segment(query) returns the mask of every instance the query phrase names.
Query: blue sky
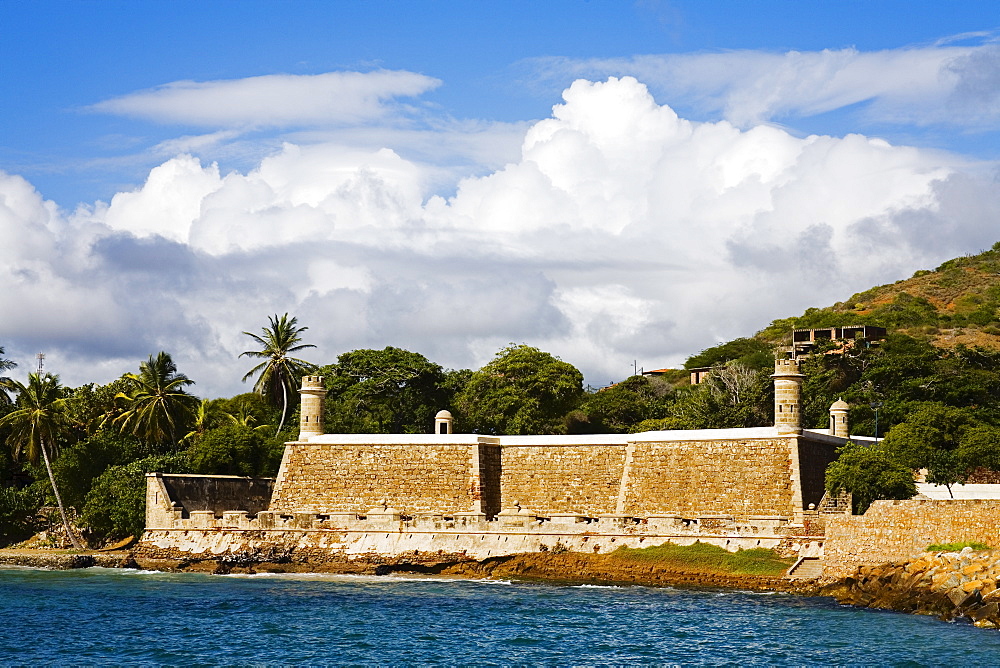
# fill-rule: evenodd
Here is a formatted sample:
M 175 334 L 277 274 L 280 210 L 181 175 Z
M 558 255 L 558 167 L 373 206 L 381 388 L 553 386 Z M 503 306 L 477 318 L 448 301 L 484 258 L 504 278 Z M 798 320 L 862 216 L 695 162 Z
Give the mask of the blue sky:
M 322 363 L 351 348 L 399 345 L 451 367 L 477 367 L 508 341 L 539 345 L 578 365 L 595 386 L 627 376 L 634 359 L 647 368 L 677 364 L 707 344 L 751 333 L 770 322 L 996 242 L 996 170 L 1000 149 L 1000 12 L 987 2 L 914 3 L 910 2 L 10 2 L 0 3 L 0 95 L 1 230 L 12 240 L 0 259 L 8 265 L 0 343 L 24 368 L 40 348 L 70 383 L 110 380 L 160 349 L 169 349 L 206 395 L 238 392 L 242 330 L 258 328 L 270 313 L 290 311 L 311 327 Z M 773 259 L 790 246 L 798 260 L 786 267 Z M 822 281 L 801 281 L 801 271 L 821 271 Z

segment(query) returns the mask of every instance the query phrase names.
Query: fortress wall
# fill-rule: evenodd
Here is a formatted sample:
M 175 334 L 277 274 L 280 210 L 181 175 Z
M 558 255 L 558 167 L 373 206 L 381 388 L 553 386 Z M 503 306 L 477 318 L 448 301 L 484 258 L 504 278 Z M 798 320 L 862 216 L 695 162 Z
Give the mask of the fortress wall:
M 852 516 L 830 516 L 826 522 L 826 538 L 824 552 L 824 577 L 844 577 L 853 575 L 860 565 L 874 565 L 903 560 L 921 553 L 931 544 L 972 541 L 980 542 L 995 548 L 1000 547 L 1000 499 L 981 499 L 977 500 L 938 500 L 874 501 L 864 515 Z
M 183 517 L 187 517 L 192 511 L 210 511 L 221 518 L 222 512 L 235 510 L 244 511 L 252 515 L 267 509 L 274 484 L 274 478 L 251 478 L 243 476 L 175 474 L 152 473 L 147 475 L 146 507 L 165 514 L 164 518 L 172 518 L 175 509 L 181 512 Z
M 501 450 L 502 467 L 500 474 L 500 487 L 503 506 L 509 508 L 516 500 L 522 508 L 541 514 L 564 513 L 580 513 L 592 516 L 615 513 L 625 461 L 626 443 L 546 443 L 547 439 L 541 436 L 534 444 L 525 436 L 525 443 L 506 444 L 515 438 L 505 436 Z
M 621 509 L 625 515 L 674 514 L 689 518 L 714 514 L 730 515 L 742 520 L 751 516 L 774 516 L 793 517 L 795 492 L 790 475 L 791 464 L 789 455 L 792 444 L 789 438 L 764 438 L 635 442 L 633 448 Z
M 322 438 L 287 444 L 270 507 L 272 511 L 293 512 L 365 512 L 383 501 L 407 514 L 426 512 L 471 512 L 482 495 L 482 484 L 472 462 L 479 452 L 479 440 L 475 437 L 458 438 L 446 436 L 409 442 L 398 436 L 369 436 L 370 442 L 349 442 L 361 440 L 345 438 L 337 442 L 322 442 Z

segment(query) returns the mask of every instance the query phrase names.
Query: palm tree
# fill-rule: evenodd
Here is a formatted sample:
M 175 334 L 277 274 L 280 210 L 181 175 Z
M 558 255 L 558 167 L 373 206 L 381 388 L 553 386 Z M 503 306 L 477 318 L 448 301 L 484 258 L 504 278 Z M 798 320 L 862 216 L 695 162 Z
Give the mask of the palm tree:
M 6 377 L 0 376 L 0 405 L 8 405 L 12 403 L 8 390 L 13 389 L 12 379 Z M 5 353 L 4 347 L 0 346 L 0 372 L 6 371 L 14 368 L 18 365 L 11 360 L 6 359 L 1 356 Z
M 53 474 L 50 458 L 50 449 L 53 457 L 58 451 L 59 438 L 67 427 L 67 421 L 63 412 L 63 390 L 57 376 L 47 373 L 31 373 L 27 385 L 14 380 L 8 380 L 9 385 L 18 392 L 16 404 L 19 408 L 0 419 L 0 427 L 10 428 L 8 443 L 13 445 L 15 459 L 24 453 L 32 464 L 37 464 L 40 453 L 43 459 L 66 532 L 76 549 L 85 549 L 71 529 Z
M 139 374 L 127 373 L 122 377 L 129 387 L 129 391 L 117 393 L 116 399 L 126 407 L 126 411 L 112 420 L 118 427 L 150 442 L 163 444 L 166 440 L 176 446 L 179 434 L 198 408 L 200 401 L 197 397 L 186 392 L 184 388 L 195 383 L 185 375 L 177 372 L 177 367 L 168 353 L 162 351 L 155 355 L 150 355 L 149 360 L 140 364 Z
M 315 348 L 313 344 L 302 344 L 300 334 L 309 327 L 297 327 L 297 317 L 290 317 L 287 313 L 279 317 L 277 314 L 269 318 L 269 326 L 262 328 L 262 336 L 244 331 L 245 335 L 249 336 L 261 346 L 262 350 L 242 352 L 239 357 L 246 356 L 264 361 L 252 368 L 243 378 L 243 382 L 260 373 L 253 390 L 274 405 L 278 405 L 279 401 L 282 408 L 281 418 L 276 434 L 281 432 L 287 416 L 290 394 L 294 396 L 299 379 L 312 369 L 312 364 L 288 355 L 306 348 Z

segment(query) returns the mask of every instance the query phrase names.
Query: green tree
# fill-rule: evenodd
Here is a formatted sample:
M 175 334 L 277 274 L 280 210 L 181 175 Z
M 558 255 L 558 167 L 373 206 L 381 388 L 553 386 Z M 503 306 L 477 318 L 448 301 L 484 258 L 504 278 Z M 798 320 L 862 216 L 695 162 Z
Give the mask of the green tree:
M 269 326 L 262 328 L 262 335 L 257 335 L 250 332 L 243 332 L 261 346 L 260 350 L 243 352 L 239 355 L 264 360 L 251 369 L 243 378 L 244 382 L 259 374 L 253 390 L 273 404 L 282 406 L 281 418 L 276 433 L 280 433 L 287 418 L 290 398 L 297 396 L 297 386 L 302 376 L 307 374 L 313 366 L 308 362 L 289 355 L 307 348 L 314 348 L 314 344 L 302 344 L 301 334 L 309 327 L 297 327 L 297 317 L 289 318 L 287 313 L 279 317 L 277 314 L 269 318 Z
M 206 431 L 188 450 L 191 466 L 194 472 L 209 475 L 238 475 L 247 476 L 274 475 L 277 471 L 283 446 L 273 437 L 266 436 L 259 430 L 246 425 L 233 423 Z
M 21 490 L 14 487 L 1 487 L 0 492 L 0 545 L 5 545 L 29 537 L 36 529 L 35 518 L 39 508 L 43 502 L 40 494 L 32 486 Z
M 94 480 L 110 466 L 123 464 L 149 456 L 153 454 L 149 444 L 129 434 L 123 434 L 103 428 L 75 444 L 63 448 L 58 459 L 53 462 L 54 476 L 62 494 L 65 503 L 71 507 L 82 508 L 87 494 Z
M 572 365 L 534 347 L 512 344 L 499 351 L 491 362 L 472 374 L 464 388 L 454 401 L 466 426 L 483 433 L 500 434 L 548 434 L 561 432 L 563 417 L 579 405 L 583 395 L 582 374 Z
M 752 369 L 767 370 L 773 367 L 774 361 L 773 345 L 756 338 L 738 338 L 731 341 L 708 348 L 689 358 L 684 365 L 685 369 L 720 366 L 734 361 Z
M 567 430 L 571 432 L 584 433 L 628 433 L 644 421 L 664 418 L 668 415 L 673 391 L 672 386 L 667 382 L 642 376 L 633 376 L 621 382 L 586 396 L 581 408 L 584 420 L 576 422 L 576 427 Z
M 12 380 L 4 376 L 0 376 L 0 405 L 7 405 L 11 404 L 11 398 L 8 391 L 12 388 Z M 0 373 L 16 368 L 17 364 L 11 360 L 4 358 L 3 356 L 5 352 L 4 348 L 0 345 Z
M 8 381 L 18 394 L 16 403 L 17 409 L 0 419 L 0 426 L 9 428 L 8 444 L 13 445 L 15 456 L 25 455 L 30 462 L 37 463 L 40 454 L 43 460 L 65 530 L 75 548 L 83 549 L 82 544 L 71 529 L 53 472 L 51 458 L 57 455 L 61 436 L 67 428 L 67 423 L 63 410 L 63 389 L 57 376 L 48 373 L 40 374 L 29 374 L 27 386 L 15 380 Z
M 826 472 L 826 490 L 833 495 L 847 490 L 852 496 L 854 514 L 863 514 L 875 499 L 910 499 L 917 493 L 911 469 L 896 459 L 888 448 L 881 443 L 870 447 L 862 444 L 848 442 L 838 450 L 838 459 L 829 465 Z
M 187 433 L 187 427 L 200 402 L 197 397 L 188 393 L 184 388 L 195 383 L 185 375 L 178 373 L 176 365 L 168 353 L 162 351 L 155 355 L 150 355 L 149 360 L 140 364 L 139 374 L 127 373 L 123 377 L 128 389 L 115 397 L 125 407 L 125 411 L 112 420 L 123 432 L 131 433 L 152 443 L 176 445 L 180 436 Z
M 326 377 L 329 393 L 327 397 L 327 423 L 329 431 L 349 433 L 425 433 L 431 430 L 435 413 L 451 404 L 452 395 L 446 383 L 449 379 L 441 366 L 429 361 L 424 355 L 393 347 L 387 347 L 382 350 L 361 349 L 342 354 L 335 365 L 324 367 L 320 372 Z
M 110 467 L 95 479 L 81 511 L 81 524 L 91 530 L 96 538 L 105 540 L 120 539 L 141 534 L 145 525 L 145 474 L 153 471 L 180 473 L 187 472 L 185 460 L 180 454 L 153 456 Z
M 712 371 L 702 383 L 678 392 L 670 410 L 670 415 L 660 423 L 660 428 L 680 429 L 732 428 L 765 426 L 773 423 L 773 385 L 767 373 L 738 362 L 733 362 Z

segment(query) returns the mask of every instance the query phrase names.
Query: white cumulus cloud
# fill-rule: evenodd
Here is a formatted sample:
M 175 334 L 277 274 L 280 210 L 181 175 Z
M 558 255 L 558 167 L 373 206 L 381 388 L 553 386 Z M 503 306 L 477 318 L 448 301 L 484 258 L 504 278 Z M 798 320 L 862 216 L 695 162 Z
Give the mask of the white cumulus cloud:
M 477 367 L 508 341 L 536 344 L 579 366 L 596 385 L 629 375 L 634 360 L 647 369 L 671 365 L 717 341 L 751 334 L 771 320 L 848 297 L 852 293 L 994 243 L 1000 200 L 988 168 L 947 154 L 894 145 L 860 135 L 796 137 L 776 127 L 687 120 L 660 103 L 633 77 L 573 82 L 551 115 L 525 130 L 519 155 L 489 174 L 465 177 L 441 196 L 439 169 L 402 156 L 390 147 L 362 147 L 335 142 L 287 143 L 249 170 L 221 173 L 217 166 L 183 154 L 159 164 L 138 189 L 72 213 L 61 212 L 17 176 L 0 177 L 0 230 L 12 241 L 0 251 L 5 289 L 0 298 L 0 342 L 23 365 L 41 348 L 70 383 L 110 379 L 161 348 L 170 351 L 204 395 L 236 394 L 246 365 L 238 356 L 250 343 L 240 332 L 259 329 L 273 312 L 297 314 L 317 348 L 311 358 L 322 364 L 353 348 L 393 345 L 416 350 L 449 367 Z
M 559 81 L 567 78 L 632 75 L 644 81 L 663 99 L 682 101 L 703 112 L 720 115 L 741 127 L 792 117 L 811 116 L 864 103 L 864 115 L 872 121 L 921 124 L 938 123 L 991 128 L 1000 127 L 1000 94 L 996 85 L 1000 78 L 1000 45 L 990 42 L 976 46 L 933 45 L 865 52 L 854 48 L 777 52 L 747 50 L 686 54 L 652 54 L 610 59 L 579 59 L 551 57 L 527 61 L 542 79 Z

